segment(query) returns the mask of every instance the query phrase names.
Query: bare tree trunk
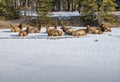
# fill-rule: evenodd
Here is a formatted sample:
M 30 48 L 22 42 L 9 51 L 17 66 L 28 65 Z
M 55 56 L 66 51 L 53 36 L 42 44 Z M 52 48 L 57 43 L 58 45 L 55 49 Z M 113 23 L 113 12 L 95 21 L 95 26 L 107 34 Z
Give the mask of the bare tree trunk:
M 68 6 L 68 11 L 70 11 L 70 2 L 72 1 L 68 0 L 67 0 Z
M 72 12 L 73 10 L 73 0 L 72 1 Z
M 56 10 L 61 11 L 61 1 L 60 0 L 56 0 Z

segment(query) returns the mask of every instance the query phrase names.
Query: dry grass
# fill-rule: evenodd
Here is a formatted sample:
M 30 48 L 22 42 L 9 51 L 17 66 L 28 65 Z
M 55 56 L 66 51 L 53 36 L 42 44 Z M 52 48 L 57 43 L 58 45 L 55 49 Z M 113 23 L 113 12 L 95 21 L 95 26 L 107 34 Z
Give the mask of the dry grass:
M 0 21 L 0 29 L 3 29 L 10 28 L 10 24 L 14 25 L 18 25 L 20 23 L 16 23 L 11 21 Z

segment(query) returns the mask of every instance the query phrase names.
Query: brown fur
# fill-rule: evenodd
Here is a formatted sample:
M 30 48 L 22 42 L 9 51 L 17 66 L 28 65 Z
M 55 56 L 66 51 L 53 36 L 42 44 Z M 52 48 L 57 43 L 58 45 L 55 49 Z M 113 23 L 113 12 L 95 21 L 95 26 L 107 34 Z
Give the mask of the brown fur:
M 87 27 L 87 31 L 86 32 L 90 34 L 102 34 L 103 33 L 101 29 L 99 28 L 94 28 L 88 25 Z
M 87 33 L 92 34 L 94 30 L 94 28 L 89 25 L 87 27 Z
M 102 34 L 103 33 L 101 29 L 99 28 L 95 28 L 94 32 L 92 33 L 95 34 Z
M 111 28 L 108 26 L 110 25 L 108 25 L 104 23 L 105 24 L 101 24 L 100 27 L 101 28 L 103 32 L 111 32 Z
M 71 34 L 74 36 L 85 36 L 87 34 L 85 30 L 80 29 L 75 31 Z
M 87 34 L 87 29 L 77 29 L 80 30 L 84 30 Z
M 64 33 L 60 30 L 57 29 L 57 26 L 56 26 L 52 29 L 51 30 L 49 26 L 46 27 L 46 31 L 49 37 L 50 36 L 62 36 Z
M 29 27 L 28 31 L 30 32 L 28 33 L 39 33 L 40 32 L 42 27 L 41 26 L 40 24 L 39 26 L 35 28 L 33 27 Z
M 67 34 L 72 35 L 72 34 L 75 30 L 71 28 L 65 27 L 67 26 L 62 25 L 61 30 L 62 28 L 63 32 L 65 32 Z
M 29 32 L 28 31 L 29 27 L 27 27 L 26 30 L 22 30 L 19 32 L 19 36 L 23 37 L 28 35 Z
M 10 23 L 11 29 L 11 31 L 14 32 L 18 32 L 22 30 L 23 26 L 22 24 L 18 25 L 19 26 L 15 26 L 11 24 Z

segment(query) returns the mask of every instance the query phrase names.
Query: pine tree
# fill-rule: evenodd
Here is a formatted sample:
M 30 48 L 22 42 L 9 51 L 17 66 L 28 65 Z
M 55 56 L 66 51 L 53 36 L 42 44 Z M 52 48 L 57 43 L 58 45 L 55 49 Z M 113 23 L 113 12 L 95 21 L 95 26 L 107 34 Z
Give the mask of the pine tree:
M 103 22 L 107 22 L 114 21 L 114 16 L 112 12 L 116 10 L 115 9 L 116 4 L 113 2 L 116 0 L 83 0 L 82 3 L 83 7 L 84 5 L 83 9 L 83 13 L 86 17 L 85 16 L 86 19 L 91 21 L 92 19 L 92 21 L 96 20 L 100 23 Z M 95 16 L 95 11 L 97 13 Z
M 36 1 L 40 4 L 39 5 L 37 9 L 39 17 L 38 15 L 39 19 L 39 21 L 40 21 L 44 22 L 49 21 L 50 17 L 49 19 L 50 13 L 52 10 L 54 0 L 38 0 Z
M 20 13 L 19 10 L 14 8 L 13 5 L 14 5 L 11 0 L 0 0 L 0 15 L 6 18 L 7 19 L 18 19 L 20 17 Z
M 7 12 L 6 5 L 7 7 L 5 0 L 0 0 L 0 13 L 3 14 L 7 13 Z
M 104 0 L 100 2 L 101 1 L 99 1 L 101 4 L 100 3 L 98 8 L 99 12 L 97 18 L 99 21 L 100 22 L 111 22 L 112 23 L 115 19 L 114 18 L 114 14 L 112 13 L 116 10 L 115 9 L 116 4 L 115 3 L 114 4 L 115 0 Z

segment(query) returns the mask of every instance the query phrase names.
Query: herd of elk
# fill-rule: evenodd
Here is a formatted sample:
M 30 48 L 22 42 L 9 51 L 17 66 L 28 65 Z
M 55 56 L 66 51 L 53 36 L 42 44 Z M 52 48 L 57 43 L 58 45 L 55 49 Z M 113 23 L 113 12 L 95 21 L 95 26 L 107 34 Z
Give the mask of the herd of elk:
M 91 27 L 89 24 L 86 29 L 74 29 L 69 27 L 65 25 L 61 25 L 61 27 L 62 28 L 58 29 L 56 24 L 54 27 L 55 28 L 51 28 L 48 24 L 46 27 L 46 32 L 48 35 L 49 36 L 63 36 L 64 34 L 64 33 L 69 35 L 76 36 L 84 36 L 88 34 L 102 34 L 104 32 L 111 32 L 111 28 L 106 24 L 102 24 L 98 27 Z M 27 27 L 24 31 L 23 28 L 25 26 L 21 23 L 20 25 L 16 26 L 12 25 L 11 23 L 10 27 L 11 25 L 11 31 L 14 32 L 19 32 L 19 36 L 23 36 L 22 37 L 26 36 L 30 33 L 40 33 L 42 26 L 43 25 L 39 24 L 38 27 L 33 27 L 27 26 Z
M 24 26 L 21 22 L 20 25 L 16 26 L 15 26 L 11 24 L 10 23 L 11 28 L 11 32 L 20 32 L 18 33 L 20 37 L 21 36 L 24 37 L 22 36 L 27 36 L 29 32 L 30 33 L 39 33 L 41 31 L 41 27 L 43 26 L 39 25 L 37 26 L 39 27 L 33 27 L 27 26 L 27 27 L 24 31 L 23 28 Z
M 70 28 L 64 25 L 62 25 L 61 29 L 64 30 L 62 31 L 66 33 L 64 34 L 68 34 L 74 36 L 84 36 L 88 34 L 102 34 L 104 32 L 111 32 L 111 28 L 106 24 L 104 24 L 106 23 L 102 24 L 98 27 L 93 27 L 89 25 L 88 25 L 86 29 L 78 29 L 76 30 L 72 28 Z

